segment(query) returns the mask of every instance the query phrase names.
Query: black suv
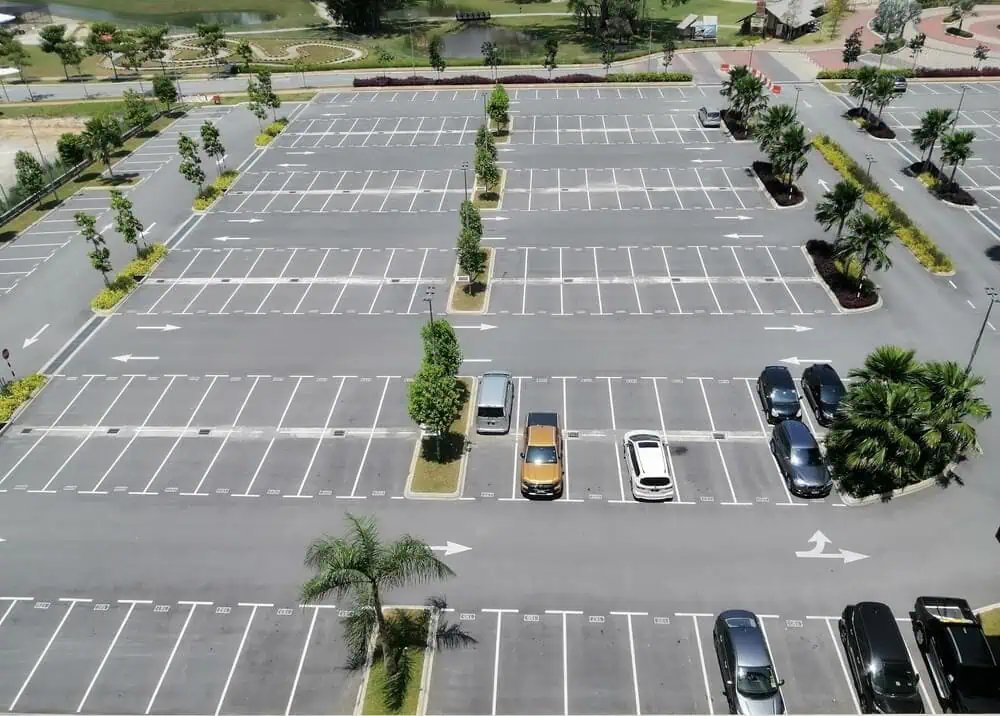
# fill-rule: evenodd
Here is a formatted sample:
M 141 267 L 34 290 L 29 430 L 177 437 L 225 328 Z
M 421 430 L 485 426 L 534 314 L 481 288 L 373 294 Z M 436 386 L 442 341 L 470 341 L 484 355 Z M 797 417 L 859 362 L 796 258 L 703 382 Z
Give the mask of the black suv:
M 805 369 L 802 378 L 803 393 L 810 405 L 820 425 L 827 426 L 831 424 L 846 392 L 844 385 L 836 370 L 830 364 L 813 364 Z
M 1000 713 L 1000 669 L 978 619 L 965 599 L 949 597 L 918 597 L 910 616 L 915 638 L 931 677 L 937 697 L 950 711 L 966 713 Z
M 786 485 L 793 494 L 802 497 L 827 497 L 832 489 L 832 479 L 817 442 L 807 426 L 799 420 L 786 420 L 781 422 L 773 429 L 770 447 Z
M 788 369 L 783 366 L 766 366 L 757 380 L 757 390 L 761 405 L 769 423 L 775 423 L 787 419 L 798 419 L 801 414 L 801 406 L 795 383 Z
M 895 618 L 889 607 L 878 602 L 861 602 L 845 608 L 839 621 L 839 629 L 862 711 L 866 713 L 924 713 L 924 705 L 917 691 L 917 677 Z

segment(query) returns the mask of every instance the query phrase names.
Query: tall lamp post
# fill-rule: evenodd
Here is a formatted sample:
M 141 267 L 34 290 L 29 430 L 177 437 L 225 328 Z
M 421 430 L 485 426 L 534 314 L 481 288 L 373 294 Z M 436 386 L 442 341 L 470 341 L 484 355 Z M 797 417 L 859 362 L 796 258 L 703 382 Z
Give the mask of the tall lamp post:
M 428 286 L 425 291 L 425 294 L 422 300 L 428 305 L 429 313 L 429 324 L 433 324 L 434 320 L 433 307 L 432 303 L 435 292 L 434 286 Z
M 469 194 L 467 178 L 467 173 L 469 169 L 469 164 L 467 161 L 463 161 L 461 167 L 463 173 L 464 191 L 465 201 L 469 201 Z
M 876 162 L 876 158 L 870 153 L 866 153 L 865 158 L 867 161 L 867 167 L 866 174 L 869 179 L 871 178 L 871 168 L 872 164 Z
M 978 351 L 983 333 L 989 321 L 990 315 L 994 304 L 999 302 L 996 296 L 1000 295 L 1000 290 L 992 287 L 986 287 L 985 292 L 989 301 L 987 309 L 972 350 L 966 369 L 967 375 L 971 370 L 972 365 Z
M 802 89 L 802 86 L 795 86 L 795 90 L 796 94 L 793 109 L 793 113 L 797 111 L 797 107 Z
M 968 84 L 962 84 L 961 87 L 962 92 L 960 98 L 956 112 L 955 119 L 952 124 L 952 128 L 953 130 L 959 120 L 960 114 L 966 93 L 970 88 Z

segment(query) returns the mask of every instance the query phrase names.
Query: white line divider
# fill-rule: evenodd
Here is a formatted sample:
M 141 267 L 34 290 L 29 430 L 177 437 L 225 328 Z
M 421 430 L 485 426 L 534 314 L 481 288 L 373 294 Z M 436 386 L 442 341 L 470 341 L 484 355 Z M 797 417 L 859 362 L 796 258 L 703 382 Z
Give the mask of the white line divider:
M 178 649 L 191 621 L 197 606 L 202 605 L 207 606 L 211 606 L 214 602 L 202 601 L 179 601 L 178 604 L 185 605 L 190 605 L 191 608 L 184 622 L 158 681 L 145 710 L 144 714 L 148 715 L 151 711 L 160 690 L 175 657 Z
M 648 616 L 648 612 L 619 612 L 613 611 L 609 614 L 617 616 L 626 616 L 627 622 L 629 639 L 635 703 L 636 716 L 641 716 L 641 707 L 636 659 L 635 652 L 635 644 L 632 620 L 632 616 Z
M 270 441 L 255 470 L 250 482 L 242 494 L 236 495 L 247 497 L 257 495 L 251 495 L 251 490 L 259 475 L 273 446 L 277 436 L 270 439 Z M 275 429 L 280 431 L 289 410 L 303 379 L 300 375 L 298 378 Z
M 208 493 L 201 493 L 200 490 L 208 475 L 211 471 L 232 435 L 232 431 L 228 431 L 205 470 L 194 491 L 186 493 L 180 493 L 184 496 L 208 496 Z M 260 376 L 254 376 L 254 381 L 237 412 L 232 425 L 238 425 L 240 418 L 254 391 L 261 378 Z
M 568 691 L 568 655 L 567 632 L 567 625 L 566 618 L 568 614 L 577 615 L 582 615 L 584 611 L 574 610 L 546 610 L 545 614 L 554 614 L 561 615 L 562 627 L 562 656 L 563 678 L 563 686 L 564 716 L 569 716 Z
M 302 494 L 310 473 L 314 465 L 324 439 L 329 429 L 330 423 L 346 380 L 346 377 L 341 377 L 341 381 L 338 388 L 324 424 L 324 430 L 317 442 L 304 473 L 300 484 L 296 493 L 292 495 L 284 495 L 284 497 L 300 498 L 309 497 Z
M 484 612 L 497 614 L 497 632 L 495 645 L 493 677 L 491 716 L 496 716 L 497 712 L 497 703 L 499 672 L 502 616 L 505 613 L 518 613 L 518 609 L 498 609 L 490 608 L 481 610 Z
M 356 492 L 360 479 L 372 442 L 384 402 L 388 387 L 393 376 L 385 376 L 385 382 L 376 413 L 374 418 L 370 435 L 366 444 L 352 488 L 350 499 L 357 499 Z
M 275 605 L 268 603 L 241 603 L 237 606 L 244 607 L 251 607 L 251 612 L 227 677 L 215 711 L 215 716 L 219 716 L 221 712 L 229 688 L 252 625 L 258 608 L 270 608 Z
M 303 609 L 308 607 L 314 610 L 306 636 L 303 648 L 297 668 L 284 714 L 286 716 L 290 716 L 291 711 L 294 700 L 311 641 L 318 615 L 321 609 L 335 609 L 337 605 L 300 605 Z
M 153 604 L 152 600 L 118 600 L 121 604 L 128 603 L 129 607 L 120 625 L 108 647 L 77 708 L 75 713 L 81 713 L 87 700 L 93 688 L 101 674 L 105 665 L 130 618 L 137 604 Z

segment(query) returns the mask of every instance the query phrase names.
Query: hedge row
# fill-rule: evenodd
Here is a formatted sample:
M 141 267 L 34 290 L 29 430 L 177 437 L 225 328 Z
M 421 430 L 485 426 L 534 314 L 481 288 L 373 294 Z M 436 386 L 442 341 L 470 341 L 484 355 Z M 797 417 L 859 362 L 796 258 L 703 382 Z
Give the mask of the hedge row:
M 604 76 L 579 73 L 557 76 L 551 78 L 525 74 L 502 76 L 499 81 L 506 85 L 530 84 L 611 83 L 672 82 L 689 82 L 693 79 L 690 73 L 643 72 L 639 73 L 615 73 Z M 498 81 L 488 76 L 476 75 L 458 75 L 438 78 L 419 76 L 400 77 L 396 76 L 379 76 L 354 79 L 353 86 L 358 88 L 375 87 L 445 86 L 466 85 L 492 85 Z
M 46 377 L 37 373 L 6 383 L 0 393 L 0 425 L 7 423 L 18 408 L 29 400 L 46 382 Z
M 864 200 L 876 214 L 889 219 L 894 223 L 896 235 L 922 265 L 930 271 L 936 273 L 948 273 L 954 270 L 952 261 L 931 239 L 926 233 L 913 223 L 906 213 L 890 198 L 881 189 L 853 159 L 834 141 L 825 135 L 819 135 L 813 138 L 813 143 L 828 162 L 849 183 L 861 188 L 864 192 Z
M 128 295 L 135 287 L 139 279 L 148 275 L 156 264 L 167 254 L 168 248 L 163 243 L 154 243 L 144 250 L 141 256 L 128 263 L 119 273 L 109 287 L 106 287 L 91 300 L 91 309 L 102 311 L 110 311 Z
M 905 68 L 883 69 L 879 73 L 910 78 L 956 78 L 979 77 L 995 77 L 1000 76 L 1000 67 L 987 66 L 980 68 L 969 67 L 965 68 L 935 68 L 919 67 L 915 70 Z M 835 70 L 821 70 L 817 75 L 817 79 L 836 80 L 856 79 L 859 68 L 851 68 Z
M 239 175 L 238 171 L 232 170 L 226 170 L 215 179 L 212 183 L 205 187 L 194 201 L 193 208 L 197 211 L 205 211 L 235 182 Z

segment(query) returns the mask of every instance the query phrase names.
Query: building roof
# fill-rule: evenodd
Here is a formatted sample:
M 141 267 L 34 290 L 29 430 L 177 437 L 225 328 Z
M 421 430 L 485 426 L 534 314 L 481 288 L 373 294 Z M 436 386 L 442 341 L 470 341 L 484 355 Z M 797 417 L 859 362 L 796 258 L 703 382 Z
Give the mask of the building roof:
M 698 14 L 689 14 L 685 19 L 678 24 L 677 27 L 678 30 L 684 30 L 694 25 L 698 18 Z
M 797 28 L 815 21 L 814 10 L 823 6 L 822 2 L 795 0 L 768 0 L 766 7 L 768 13 L 775 16 L 778 20 Z M 790 22 L 785 21 L 790 9 L 794 14 Z M 752 13 L 741 20 L 751 18 L 755 13 Z

